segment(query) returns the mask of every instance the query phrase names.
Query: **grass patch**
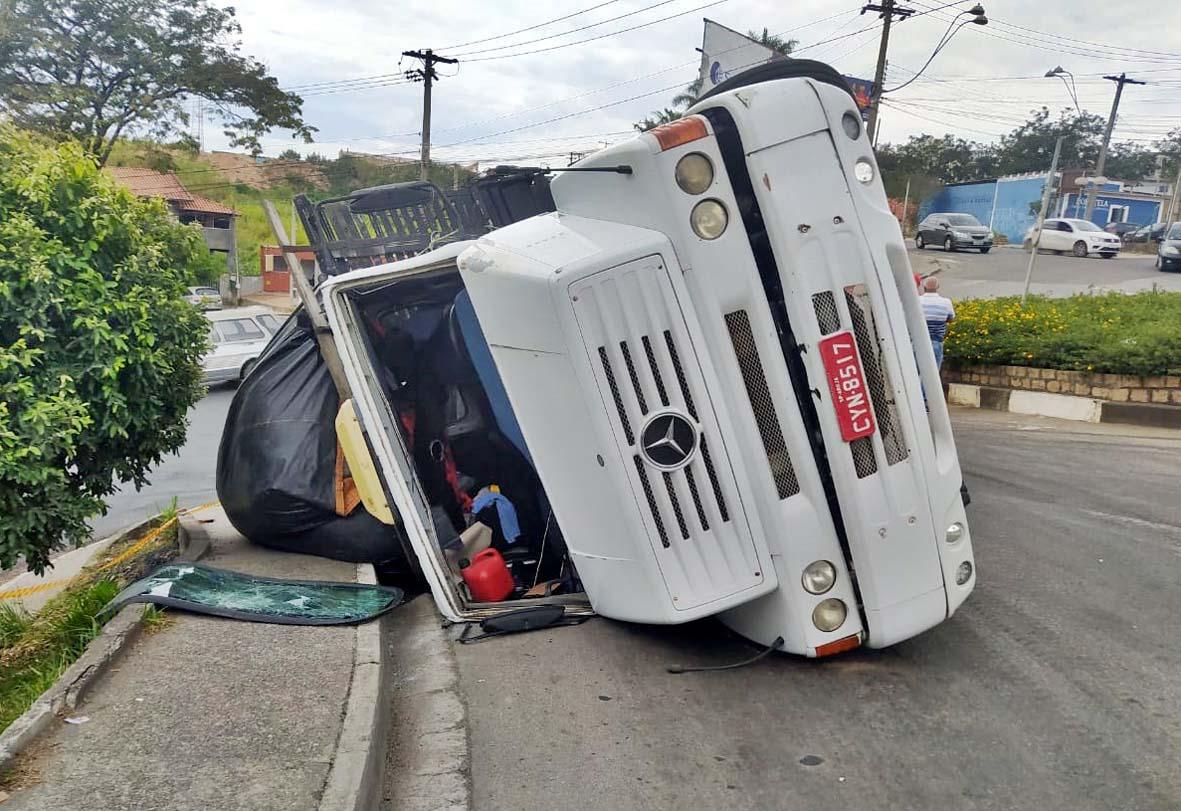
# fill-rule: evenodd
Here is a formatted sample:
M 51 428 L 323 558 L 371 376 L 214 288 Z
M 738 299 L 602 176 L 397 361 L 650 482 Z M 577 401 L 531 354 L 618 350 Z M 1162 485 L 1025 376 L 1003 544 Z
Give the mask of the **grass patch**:
M 956 301 L 956 319 L 951 323 L 945 345 L 945 360 L 952 366 L 985 364 L 1025 366 L 1074 371 L 1137 375 L 1181 375 L 1181 293 L 1150 291 L 1130 295 L 1118 293 L 1078 295 L 1060 300 L 1031 296 L 1023 307 L 1018 297 Z
M 112 544 L 65 589 L 32 615 L 17 605 L 7 602 L 0 603 L 0 732 L 13 722 L 83 653 L 87 645 L 102 631 L 102 624 L 112 616 L 98 614 L 122 588 L 175 555 L 177 538 L 175 503 L 158 521 L 138 535 Z M 149 622 L 149 630 L 160 630 L 174 620 L 158 610 Z
M 24 613 L 14 624 L 23 624 L 23 631 L 14 637 L 5 637 L 5 644 L 0 649 L 0 730 L 6 728 L 30 706 L 86 648 L 87 644 L 101 632 L 101 624 L 95 616 L 118 593 L 120 586 L 114 579 L 103 579 L 65 591 L 49 602 L 34 617 Z
M 141 621 L 147 634 L 157 633 L 169 627 L 175 623 L 175 617 L 167 613 L 163 606 L 149 605 L 146 608 Z

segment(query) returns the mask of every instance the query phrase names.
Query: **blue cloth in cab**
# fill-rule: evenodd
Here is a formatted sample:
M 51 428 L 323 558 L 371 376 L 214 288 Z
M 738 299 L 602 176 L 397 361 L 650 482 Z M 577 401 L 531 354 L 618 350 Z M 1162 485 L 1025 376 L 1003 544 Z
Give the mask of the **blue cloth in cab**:
M 455 314 L 467 352 L 485 391 L 500 433 L 517 448 L 533 464 L 532 459 L 519 424 L 512 409 L 507 393 L 497 370 L 468 293 L 465 289 L 459 293 L 454 302 Z
M 477 495 L 472 504 L 472 511 L 475 515 L 490 506 L 495 505 L 500 522 L 501 531 L 507 543 L 512 544 L 520 537 L 521 533 L 515 507 L 503 494 L 485 488 Z

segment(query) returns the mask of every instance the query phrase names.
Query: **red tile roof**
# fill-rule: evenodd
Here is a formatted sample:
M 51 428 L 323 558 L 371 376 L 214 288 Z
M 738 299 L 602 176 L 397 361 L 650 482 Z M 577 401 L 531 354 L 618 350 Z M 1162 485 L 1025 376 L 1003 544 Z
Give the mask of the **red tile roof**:
M 142 197 L 159 197 L 173 204 L 179 211 L 229 215 L 236 215 L 234 209 L 199 195 L 189 192 L 173 172 L 160 172 L 138 167 L 107 167 L 106 171 L 119 183 L 129 189 L 132 193 Z

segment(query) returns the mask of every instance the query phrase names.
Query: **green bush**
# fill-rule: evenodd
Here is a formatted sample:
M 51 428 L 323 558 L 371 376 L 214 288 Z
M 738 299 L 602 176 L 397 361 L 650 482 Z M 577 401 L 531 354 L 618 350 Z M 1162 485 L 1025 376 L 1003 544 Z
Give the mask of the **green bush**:
M 75 144 L 47 145 L 10 128 L 0 128 L 0 567 L 9 568 L 21 554 L 34 571 L 42 571 L 54 549 L 87 538 L 86 519 L 104 510 L 103 498 L 113 492 L 117 479 L 143 485 L 149 467 L 184 444 L 187 410 L 202 394 L 199 360 L 207 345 L 208 322 L 181 297 L 209 262 L 199 229 L 176 224 L 159 201 L 141 200 L 116 187 Z
M 980 364 L 1028 366 L 1066 370 L 1143 375 L 1181 374 L 1181 294 L 1151 291 L 1130 295 L 1118 293 L 1073 296 L 1065 299 L 1029 298 L 1023 307 L 1017 297 L 956 301 L 956 319 L 951 323 L 945 346 L 946 363 L 953 366 Z

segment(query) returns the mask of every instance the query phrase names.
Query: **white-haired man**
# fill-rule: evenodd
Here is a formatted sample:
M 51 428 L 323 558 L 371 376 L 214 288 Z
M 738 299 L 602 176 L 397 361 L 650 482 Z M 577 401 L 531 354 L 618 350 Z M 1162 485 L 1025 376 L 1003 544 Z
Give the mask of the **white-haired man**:
M 955 313 L 953 305 L 950 299 L 938 293 L 939 283 L 937 277 L 931 276 L 923 280 L 923 291 L 920 296 L 920 300 L 937 364 L 941 366 L 944 353 L 944 344 L 949 322 L 955 318 Z

